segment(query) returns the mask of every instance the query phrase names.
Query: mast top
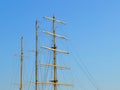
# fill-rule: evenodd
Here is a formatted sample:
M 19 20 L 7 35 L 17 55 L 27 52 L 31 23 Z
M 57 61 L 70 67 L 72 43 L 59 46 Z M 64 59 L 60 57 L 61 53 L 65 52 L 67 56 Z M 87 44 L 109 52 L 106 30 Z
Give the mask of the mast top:
M 53 20 L 52 21 L 60 23 L 65 25 L 65 22 L 64 22 L 60 20 L 55 19 L 55 16 L 52 17 L 54 18 L 51 18 L 46 16 L 42 17 L 45 18 L 49 20 Z
M 38 22 L 38 20 L 36 20 L 36 28 L 38 28 L 39 27 Z

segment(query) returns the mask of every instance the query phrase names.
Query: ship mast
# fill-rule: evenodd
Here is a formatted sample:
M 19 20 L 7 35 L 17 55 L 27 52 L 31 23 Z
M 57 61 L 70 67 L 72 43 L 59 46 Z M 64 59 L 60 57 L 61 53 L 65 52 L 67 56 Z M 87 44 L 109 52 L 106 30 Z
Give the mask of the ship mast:
M 59 20 L 58 20 L 53 16 L 52 18 L 45 16 L 43 17 L 45 18 L 52 21 L 53 26 L 52 31 L 52 32 L 43 31 L 44 33 L 52 36 L 53 38 L 53 45 L 50 49 L 50 47 L 42 46 L 42 48 L 53 51 L 53 64 L 40 64 L 43 66 L 49 66 L 53 67 L 53 72 L 54 72 L 53 76 L 53 80 L 50 80 L 50 82 L 37 82 L 40 84 L 51 84 L 55 87 L 54 88 L 53 90 L 57 90 L 57 85 L 68 86 L 72 86 L 74 85 L 70 84 L 59 83 L 57 79 L 57 68 L 68 68 L 66 69 L 70 68 L 66 66 L 58 66 L 57 63 L 56 54 L 57 52 L 66 54 L 70 54 L 69 53 L 63 50 L 58 50 L 56 46 L 56 37 L 61 38 L 67 40 L 67 38 L 63 36 L 56 34 L 56 30 L 55 23 L 57 22 L 58 23 L 65 24 L 65 23 Z
M 24 44 L 23 46 L 23 37 L 21 37 L 21 53 L 20 58 L 21 56 L 20 61 L 20 90 L 24 90 L 22 88 L 22 69 L 23 61 L 23 57 L 24 53 L 23 48 Z
M 38 21 L 36 19 L 36 49 L 35 54 L 36 58 L 35 56 L 36 59 L 35 62 L 35 90 L 38 90 Z
M 53 52 L 54 58 L 53 56 L 54 64 L 54 78 L 53 82 L 56 83 L 58 82 L 57 77 L 57 73 L 56 62 L 57 64 L 56 59 L 56 38 L 55 33 L 56 35 L 55 22 L 55 17 L 53 15 L 53 34 L 54 34 L 53 38 L 53 42 L 54 46 L 53 44 L 53 49 L 55 49 Z M 54 84 L 54 90 L 57 90 L 57 86 L 58 85 Z

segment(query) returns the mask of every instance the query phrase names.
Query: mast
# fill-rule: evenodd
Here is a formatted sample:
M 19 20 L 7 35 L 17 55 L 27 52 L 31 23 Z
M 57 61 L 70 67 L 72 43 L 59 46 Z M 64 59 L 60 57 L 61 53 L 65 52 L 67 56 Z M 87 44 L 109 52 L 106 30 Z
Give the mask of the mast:
M 53 64 L 40 64 L 43 66 L 48 66 L 53 67 L 53 80 L 51 80 L 48 82 L 38 82 L 38 84 L 50 84 L 54 86 L 54 89 L 52 90 L 57 90 L 57 85 L 68 86 L 72 86 L 74 85 L 70 84 L 59 83 L 57 79 L 57 68 L 64 68 L 69 69 L 69 67 L 65 66 L 61 66 L 57 65 L 57 59 L 55 58 L 57 58 L 56 54 L 59 52 L 60 53 L 69 54 L 69 53 L 63 50 L 58 50 L 57 48 L 56 41 L 56 37 L 61 38 L 67 40 L 67 38 L 63 36 L 56 34 L 56 29 L 55 24 L 57 23 L 66 24 L 60 20 L 58 20 L 53 16 L 52 18 L 45 16 L 43 17 L 45 18 L 52 21 L 52 32 L 43 31 L 44 33 L 52 36 L 53 38 L 53 46 L 51 47 L 42 46 L 42 48 L 53 51 Z
M 36 19 L 36 50 L 35 54 L 36 58 L 35 63 L 35 90 L 38 90 L 38 21 Z
M 53 51 L 53 54 L 54 58 L 53 56 L 54 64 L 54 78 L 53 82 L 56 83 L 58 82 L 57 77 L 57 73 L 56 62 L 57 64 L 56 59 L 56 50 Z M 54 34 L 53 38 L 53 42 L 54 46 L 53 44 L 53 49 L 56 49 L 56 38 L 55 33 L 56 35 L 55 22 L 55 17 L 53 15 L 53 34 Z M 54 84 L 54 90 L 57 90 L 57 86 L 58 85 Z
M 20 62 L 20 90 L 22 90 L 22 71 L 23 59 L 23 53 L 24 55 L 23 46 L 24 46 L 23 43 L 23 37 L 21 37 L 21 53 L 20 57 L 21 55 Z

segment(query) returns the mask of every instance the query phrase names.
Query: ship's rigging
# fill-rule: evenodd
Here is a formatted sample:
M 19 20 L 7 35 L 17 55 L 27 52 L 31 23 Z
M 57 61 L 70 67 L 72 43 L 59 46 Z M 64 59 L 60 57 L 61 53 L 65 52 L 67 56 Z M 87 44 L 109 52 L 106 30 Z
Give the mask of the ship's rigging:
M 57 43 L 56 45 L 57 39 L 55 38 L 59 38 L 67 40 L 69 39 L 61 35 L 56 34 L 56 23 L 66 24 L 60 20 L 57 20 L 54 16 L 51 18 L 45 16 L 44 18 L 49 20 L 52 21 L 52 32 L 50 32 L 43 30 L 42 32 L 50 36 L 52 36 L 53 40 L 52 45 L 51 47 L 43 46 L 41 46 L 41 48 L 46 49 L 51 51 L 53 55 L 52 54 L 53 58 L 53 63 L 45 63 L 45 64 L 41 62 L 39 63 L 38 56 L 39 58 L 38 54 L 39 56 L 39 51 L 38 47 L 39 49 L 38 40 L 39 36 L 38 31 L 39 26 L 38 23 L 37 19 L 36 21 L 36 43 L 35 58 L 35 90 L 42 90 L 44 89 L 40 89 L 39 87 L 40 83 L 42 85 L 53 85 L 53 89 L 50 90 L 60 90 L 56 87 L 59 86 L 73 86 L 73 84 L 68 84 L 59 82 L 59 80 L 57 76 L 57 72 L 58 68 L 65 69 L 70 69 L 70 67 L 66 66 L 62 66 L 57 64 L 57 53 L 69 54 L 69 52 L 62 50 L 57 49 Z M 39 73 L 39 64 L 41 67 L 45 66 L 43 67 L 52 67 L 53 71 L 53 75 L 52 79 L 51 79 L 48 81 L 47 82 L 42 80 L 41 82 L 39 79 L 39 77 L 41 77 Z M 20 58 L 21 56 L 20 63 L 20 90 L 23 90 L 22 80 L 23 81 L 22 77 L 24 76 L 22 76 L 23 72 L 22 74 L 23 69 L 22 71 L 23 67 L 22 69 L 24 55 L 23 40 L 23 36 L 21 39 L 21 53 Z M 87 76 L 90 82 L 92 82 L 93 86 L 98 90 L 98 88 L 95 83 L 94 84 L 91 78 L 93 76 L 89 73 L 87 69 L 86 68 L 86 72 L 85 70 L 82 70 L 86 73 L 87 72 Z M 78 62 L 77 64 L 79 64 Z

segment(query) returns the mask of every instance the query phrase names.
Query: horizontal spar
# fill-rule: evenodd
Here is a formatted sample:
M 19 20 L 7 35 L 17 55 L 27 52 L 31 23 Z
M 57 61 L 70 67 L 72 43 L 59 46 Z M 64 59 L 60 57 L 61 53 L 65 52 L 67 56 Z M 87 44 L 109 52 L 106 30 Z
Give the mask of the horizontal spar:
M 65 39 L 66 40 L 67 40 L 69 39 L 65 37 L 60 35 L 54 34 L 50 32 L 44 31 L 43 29 L 43 33 L 48 34 L 54 36 Z
M 55 19 L 56 18 L 51 18 L 46 16 L 42 17 L 45 18 L 49 20 L 53 20 L 51 21 L 55 20 L 54 21 L 65 25 L 65 23 L 63 21 Z
M 59 50 L 51 48 L 44 46 L 42 46 L 42 48 L 50 50 L 55 51 L 62 53 L 69 54 L 68 52 L 61 50 Z
M 56 85 L 54 84 L 58 85 L 69 86 L 75 86 L 72 84 L 68 84 L 60 83 L 48 82 L 38 82 L 38 84 L 51 84 Z
M 58 68 L 63 68 L 70 69 L 70 67 L 66 66 L 59 66 L 51 64 L 41 64 L 39 65 L 46 66 L 54 66 L 52 67 L 56 66 Z

